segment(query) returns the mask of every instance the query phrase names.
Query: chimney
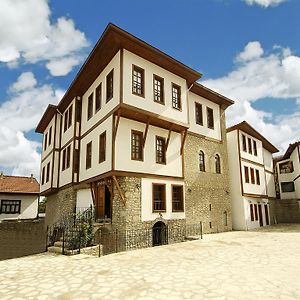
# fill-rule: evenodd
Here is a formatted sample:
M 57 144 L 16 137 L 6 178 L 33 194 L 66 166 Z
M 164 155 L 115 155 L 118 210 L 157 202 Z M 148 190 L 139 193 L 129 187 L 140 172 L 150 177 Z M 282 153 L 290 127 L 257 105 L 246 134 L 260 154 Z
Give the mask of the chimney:
M 32 173 L 30 177 L 32 183 L 34 178 Z
M 1 171 L 0 175 L 0 179 L 4 179 L 4 175 L 2 171 Z

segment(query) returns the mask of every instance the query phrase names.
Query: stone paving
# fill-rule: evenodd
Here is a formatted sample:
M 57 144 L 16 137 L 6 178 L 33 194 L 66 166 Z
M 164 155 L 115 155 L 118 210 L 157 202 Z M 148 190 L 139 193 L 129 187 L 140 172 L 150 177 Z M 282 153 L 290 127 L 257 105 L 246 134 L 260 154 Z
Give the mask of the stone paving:
M 300 299 L 300 225 L 270 227 L 267 229 L 249 232 L 232 232 L 210 235 L 205 235 L 203 240 L 170 245 L 105 256 L 100 258 L 81 255 L 70 257 L 45 253 L 37 255 L 14 259 L 0 262 L 0 299 L 120 299 L 276 299 Z

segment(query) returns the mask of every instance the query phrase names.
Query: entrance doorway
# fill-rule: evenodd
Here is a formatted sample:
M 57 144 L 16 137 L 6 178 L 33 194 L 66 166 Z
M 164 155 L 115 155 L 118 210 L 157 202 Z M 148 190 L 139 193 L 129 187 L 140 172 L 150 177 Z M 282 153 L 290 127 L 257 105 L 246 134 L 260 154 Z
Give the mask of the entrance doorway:
M 163 222 L 159 221 L 160 222 L 155 223 L 152 229 L 152 242 L 153 246 L 157 246 L 164 245 L 168 243 L 168 232 L 167 227 Z
M 96 203 L 95 207 L 96 219 L 97 220 L 111 219 L 111 194 L 108 187 L 105 185 L 103 185 L 96 188 Z
M 262 205 L 260 204 L 258 204 L 258 208 L 259 222 L 260 226 L 263 226 L 263 222 L 262 209 Z
M 269 225 L 269 216 L 268 205 L 266 204 L 264 205 L 265 211 L 266 225 Z

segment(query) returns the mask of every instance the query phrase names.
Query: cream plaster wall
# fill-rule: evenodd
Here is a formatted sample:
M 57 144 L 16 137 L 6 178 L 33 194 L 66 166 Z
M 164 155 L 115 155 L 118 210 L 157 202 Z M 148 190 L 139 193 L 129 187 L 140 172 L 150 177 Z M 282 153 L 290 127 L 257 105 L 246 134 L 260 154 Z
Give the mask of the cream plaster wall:
M 104 117 L 120 103 L 120 51 L 119 51 L 101 73 L 84 94 L 82 98 L 82 114 L 81 131 L 81 135 L 82 135 L 100 120 Z M 113 98 L 106 103 L 106 77 L 113 69 Z M 101 82 L 102 91 L 101 108 L 98 112 L 95 112 L 95 90 Z M 88 97 L 94 92 L 93 116 L 88 120 L 87 119 Z
M 173 120 L 184 123 L 188 123 L 187 93 L 186 80 L 154 64 L 124 49 L 123 86 L 123 99 L 124 103 L 128 104 Z M 145 97 L 143 97 L 132 94 L 132 66 L 135 65 L 143 69 L 144 69 Z M 164 78 L 164 91 L 165 105 L 154 102 L 153 89 L 153 74 Z M 181 88 L 182 111 L 172 108 L 172 83 L 178 84 Z
M 76 210 L 78 211 L 82 211 L 83 208 L 88 208 L 92 205 L 93 207 L 93 202 L 91 192 L 92 191 L 88 188 L 89 189 L 81 189 L 77 191 L 76 206 Z
M 267 193 L 268 197 L 276 198 L 274 197 L 276 197 L 275 184 L 274 178 L 274 174 L 273 174 L 266 172 L 265 172 L 267 188 Z
M 66 148 L 62 148 L 60 158 L 60 168 L 59 173 L 60 171 L 59 180 L 59 187 L 63 187 L 63 186 L 68 184 L 72 182 L 73 163 L 73 150 L 74 142 L 72 142 L 68 144 L 67 147 L 70 145 L 70 167 L 64 170 L 62 170 L 63 160 L 63 150 L 67 148 L 65 147 Z
M 38 213 L 38 195 L 26 195 L 16 194 L 18 195 L 10 194 L 1 194 L 0 197 L 0 202 L 1 204 L 1 200 L 21 200 L 21 213 L 19 214 L 1 214 L 0 212 L 0 222 L 1 220 L 12 219 L 27 219 L 36 218 Z
M 184 183 L 181 179 L 180 181 L 175 180 L 161 179 L 163 180 L 148 178 L 142 178 L 141 187 L 141 199 L 142 203 L 141 207 L 142 211 L 141 217 L 142 221 L 152 221 L 159 217 L 159 213 L 153 213 L 152 184 L 155 183 L 161 183 L 166 184 L 166 212 L 160 214 L 163 216 L 161 217 L 168 220 L 173 219 L 185 219 L 185 212 L 172 212 L 172 197 L 171 190 L 172 192 L 171 186 L 172 184 L 183 185 L 184 187 Z M 185 196 L 185 191 L 184 194 Z
M 166 164 L 160 164 L 156 163 L 156 153 L 155 148 L 156 136 L 165 137 L 167 141 L 168 134 L 168 130 L 163 129 L 153 126 L 149 126 L 148 132 L 144 149 L 144 161 L 131 160 L 131 130 L 135 130 L 145 132 L 146 124 L 123 118 L 121 118 L 120 121 L 116 139 L 115 156 L 115 168 L 116 170 L 132 172 L 146 173 L 169 176 L 182 177 L 182 158 L 180 154 L 181 142 L 181 134 L 172 131 L 166 155 Z
M 63 116 L 62 118 L 63 120 L 62 122 L 61 139 L 61 147 L 62 147 L 67 143 L 74 137 L 74 132 L 75 114 L 75 99 L 72 100 L 72 101 L 64 112 L 62 112 L 64 116 L 64 114 L 68 108 L 72 105 L 72 122 L 70 127 L 64 132 L 64 124 L 65 120 Z
M 50 188 L 51 188 L 51 177 L 53 164 L 52 163 L 53 156 L 51 155 L 50 155 L 41 163 L 40 178 L 40 191 L 42 192 Z M 46 182 L 47 169 L 47 165 L 50 162 L 49 180 L 50 181 Z M 44 166 L 45 168 L 45 182 L 42 186 L 42 172 Z
M 112 122 L 113 118 L 111 116 L 98 126 L 80 141 L 81 145 L 80 156 L 80 168 L 79 181 L 83 181 L 92 177 L 100 175 L 111 170 L 112 168 Z M 106 159 L 103 163 L 99 163 L 99 136 L 106 130 Z M 86 145 L 92 141 L 92 165 L 90 169 L 86 169 Z
M 49 123 L 45 130 L 43 135 L 42 152 L 41 159 L 43 159 L 52 151 L 54 146 L 55 124 L 55 115 Z M 49 144 L 49 133 L 50 127 L 52 127 L 52 131 L 51 144 L 52 145 L 48 146 Z M 47 142 L 47 146 L 46 150 L 44 150 L 45 142 L 45 137 L 47 133 L 48 135 Z
M 271 172 L 273 172 L 273 160 L 272 153 L 267 150 L 264 147 L 263 150 L 263 158 L 265 169 Z
M 188 131 L 206 136 L 214 139 L 221 140 L 220 116 L 220 106 L 217 104 L 206 99 L 191 92 L 188 92 L 189 110 L 189 121 L 190 127 Z M 196 124 L 195 113 L 195 102 L 202 104 L 203 121 L 203 125 Z M 213 109 L 214 121 L 214 129 L 207 128 L 207 107 Z

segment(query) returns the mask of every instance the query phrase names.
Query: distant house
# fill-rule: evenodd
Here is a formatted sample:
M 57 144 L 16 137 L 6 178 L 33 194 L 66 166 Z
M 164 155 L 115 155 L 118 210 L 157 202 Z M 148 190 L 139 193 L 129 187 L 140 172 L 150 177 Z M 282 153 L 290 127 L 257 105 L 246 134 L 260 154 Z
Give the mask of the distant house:
M 0 175 L 0 221 L 10 219 L 27 219 L 36 218 L 38 213 L 39 185 L 37 181 L 33 176 L 29 177 L 10 176 L 4 175 L 2 172 Z
M 273 159 L 272 155 L 279 150 L 245 121 L 240 123 L 227 129 L 227 140 L 229 159 L 229 165 L 231 185 L 233 225 L 233 229 L 240 230 L 244 230 L 253 229 L 261 226 L 270 225 L 271 220 L 270 215 L 270 201 L 276 197 L 275 188 L 273 166 Z
M 283 199 L 295 199 L 300 200 L 300 141 L 290 144 L 287 150 L 283 156 L 276 159 L 275 162 L 277 169 L 276 171 L 278 183 L 278 198 Z

